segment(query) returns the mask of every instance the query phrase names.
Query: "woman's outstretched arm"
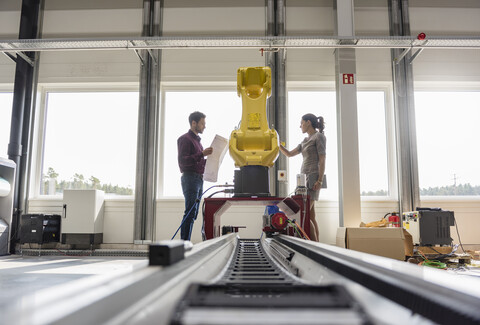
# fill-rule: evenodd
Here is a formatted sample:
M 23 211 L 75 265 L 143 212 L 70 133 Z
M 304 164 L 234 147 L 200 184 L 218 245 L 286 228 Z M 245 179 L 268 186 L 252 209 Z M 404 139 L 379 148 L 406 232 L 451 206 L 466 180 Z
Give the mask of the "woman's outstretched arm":
M 298 147 L 290 151 L 287 149 L 282 145 L 280 145 L 279 148 L 282 153 L 287 157 L 292 157 L 299 154 L 301 152 L 298 149 Z

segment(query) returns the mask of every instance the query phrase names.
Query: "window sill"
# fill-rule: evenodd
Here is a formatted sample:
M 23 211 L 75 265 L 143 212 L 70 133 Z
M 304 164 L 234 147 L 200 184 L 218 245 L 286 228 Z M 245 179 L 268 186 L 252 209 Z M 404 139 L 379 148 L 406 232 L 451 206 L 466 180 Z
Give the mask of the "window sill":
M 472 201 L 476 202 L 480 202 L 480 196 L 475 196 L 471 195 L 473 196 L 422 196 L 420 197 L 420 201 L 424 202 L 443 201 L 468 202 L 472 202 Z

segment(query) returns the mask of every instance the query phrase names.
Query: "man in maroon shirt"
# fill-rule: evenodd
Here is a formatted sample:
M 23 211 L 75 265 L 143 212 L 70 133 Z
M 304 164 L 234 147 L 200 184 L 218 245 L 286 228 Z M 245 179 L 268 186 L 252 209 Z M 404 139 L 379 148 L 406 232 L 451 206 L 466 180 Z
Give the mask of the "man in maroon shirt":
M 178 138 L 177 142 L 178 150 L 178 161 L 180 170 L 182 174 L 181 179 L 182 188 L 185 199 L 185 210 L 181 226 L 181 239 L 190 241 L 193 224 L 197 217 L 199 205 L 203 190 L 203 177 L 206 161 L 205 156 L 212 154 L 213 150 L 211 147 L 204 149 L 201 143 L 201 138 L 197 135 L 202 133 L 206 127 L 205 114 L 197 111 L 190 114 L 189 118 L 190 128 L 188 132 Z

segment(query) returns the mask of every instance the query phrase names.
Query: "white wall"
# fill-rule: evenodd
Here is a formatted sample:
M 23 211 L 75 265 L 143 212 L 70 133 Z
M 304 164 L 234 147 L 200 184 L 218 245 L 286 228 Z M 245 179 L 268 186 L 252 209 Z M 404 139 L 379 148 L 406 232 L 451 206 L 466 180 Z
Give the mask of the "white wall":
M 17 39 L 18 37 L 20 17 L 20 11 L 21 1 L 11 2 L 7 4 L 9 5 L 4 7 L 0 7 L 0 39 L 4 40 L 11 39 Z M 10 59 L 6 56 L 0 53 L 0 83 L 12 83 L 12 85 L 14 81 L 15 69 L 15 63 Z
M 422 207 L 439 207 L 445 210 L 454 211 L 460 234 L 460 238 L 463 244 L 479 244 L 479 223 L 480 199 L 471 200 L 463 198 L 448 198 L 448 201 L 442 200 L 422 200 Z M 104 243 L 133 243 L 133 226 L 134 220 L 133 216 L 134 204 L 133 200 L 117 200 L 107 199 L 105 203 L 104 226 Z M 232 206 L 221 218 L 221 225 L 238 226 L 244 226 L 248 228 L 239 230 L 239 235 L 243 238 L 257 238 L 261 235 L 263 207 L 259 206 Z M 171 238 L 180 224 L 183 215 L 184 203 L 181 199 L 157 200 L 156 235 L 156 240 L 165 240 Z M 336 232 L 338 225 L 338 202 L 330 201 L 320 201 L 315 204 L 320 233 L 320 241 L 325 243 L 334 245 Z M 396 211 L 398 207 L 397 202 L 385 200 L 378 201 L 366 200 L 362 202 L 362 221 L 366 223 L 379 220 L 387 213 Z M 30 199 L 29 213 L 62 214 L 62 199 Z M 202 217 L 200 212 L 192 232 L 192 240 L 195 244 L 201 241 L 201 229 Z M 451 227 L 451 235 L 455 244 L 459 242 L 455 227 Z M 176 238 L 180 238 L 178 233 Z
M 203 2 L 182 0 L 184 1 L 165 1 L 163 32 L 165 36 L 198 35 L 230 35 L 261 36 L 265 34 L 265 16 L 264 1 L 209 1 Z M 43 38 L 95 37 L 118 37 L 141 36 L 142 14 L 141 1 L 120 1 L 118 9 L 102 7 L 93 1 L 84 1 L 80 8 L 68 9 L 74 5 L 50 0 L 47 4 L 44 17 Z M 138 59 L 131 50 L 112 51 L 44 52 L 41 59 L 40 83 L 58 82 L 117 81 L 138 81 Z M 258 50 L 165 50 L 163 54 L 162 78 L 166 81 L 213 81 L 232 80 L 232 72 L 239 66 L 265 64 Z M 424 31 L 429 36 L 478 36 L 480 32 L 480 8 L 443 8 L 421 7 L 414 3 L 410 10 L 412 36 Z M 427 49 L 414 62 L 415 80 L 445 80 L 464 81 L 480 80 L 480 57 L 477 50 L 435 50 Z M 288 36 L 332 36 L 334 28 L 333 11 L 330 1 L 287 1 L 286 24 Z M 334 80 L 333 50 L 307 49 L 307 50 L 287 50 L 287 79 L 294 81 L 317 81 Z M 389 36 L 388 11 L 385 3 L 378 1 L 369 6 L 367 2 L 358 2 L 355 7 L 355 34 L 363 36 Z M 390 50 L 357 50 L 357 71 L 359 80 L 391 81 Z M 0 39 L 17 38 L 20 14 L 11 4 L 4 11 L 0 5 Z M 0 83 L 13 82 L 14 63 L 4 56 L 0 56 Z
M 133 200 L 125 199 L 117 200 L 108 199 L 105 200 L 103 234 L 103 242 L 107 244 L 110 243 L 133 243 L 134 208 L 134 204 Z M 62 210 L 63 202 L 62 198 L 34 198 L 29 200 L 28 213 L 57 214 L 62 215 Z

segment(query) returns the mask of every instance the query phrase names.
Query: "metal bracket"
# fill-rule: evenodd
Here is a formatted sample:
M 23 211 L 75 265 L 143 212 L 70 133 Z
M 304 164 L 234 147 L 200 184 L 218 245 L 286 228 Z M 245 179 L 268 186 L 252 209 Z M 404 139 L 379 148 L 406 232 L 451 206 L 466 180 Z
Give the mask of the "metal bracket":
M 259 49 L 259 50 L 261 54 L 262 57 L 266 51 L 268 54 L 268 52 L 273 53 L 279 52 L 280 49 L 278 48 L 268 47 L 270 48 L 263 48 Z
M 10 53 L 4 52 L 2 53 L 14 62 L 16 63 L 16 59 L 17 60 L 15 56 L 11 55 Z
M 358 42 L 359 41 L 355 38 L 342 38 L 338 39 L 338 44 L 341 45 L 356 45 Z
M 424 49 L 423 47 L 419 49 L 410 57 L 409 62 L 409 64 L 412 64 L 415 59 Z M 428 40 L 426 40 L 420 45 L 426 45 L 428 42 Z
M 422 44 L 414 44 L 412 43 L 411 47 L 407 48 L 401 53 L 399 57 L 394 59 L 395 64 L 397 64 L 412 50 L 414 46 L 423 46 L 427 44 L 428 42 L 428 40 L 426 40 L 421 43 Z M 425 48 L 421 47 L 410 57 L 408 63 L 411 64 L 412 64 L 414 60 L 424 49 Z
M 411 56 L 409 60 L 409 64 L 412 64 L 414 60 L 424 49 L 425 48 L 421 48 L 419 49 Z
M 34 67 L 34 61 L 24 53 L 20 51 L 12 51 L 16 53 L 17 57 L 16 57 L 11 54 L 7 52 L 3 52 L 5 55 L 13 61 L 17 63 L 18 57 L 18 56 L 22 58 L 24 60 L 32 67 Z
M 15 53 L 23 59 L 32 67 L 34 67 L 34 61 L 28 57 L 25 53 L 19 51 Z
M 408 48 L 406 48 L 400 55 L 399 57 L 394 59 L 395 64 L 399 64 L 399 63 L 408 53 L 408 52 L 412 50 L 412 47 Z
M 138 50 L 134 48 L 135 49 L 133 49 L 135 53 L 139 59 L 142 66 L 146 65 L 145 64 L 145 61 L 141 55 L 140 56 L 139 50 Z M 136 46 L 134 42 L 130 40 L 129 39 L 127 46 L 128 48 L 128 44 L 130 44 L 134 47 Z
M 145 63 L 144 60 L 137 49 L 134 49 L 135 54 L 136 54 L 139 59 L 142 66 L 144 66 Z
M 147 49 L 148 52 L 150 56 L 154 62 L 155 65 L 157 65 L 157 59 L 153 53 L 151 49 Z

